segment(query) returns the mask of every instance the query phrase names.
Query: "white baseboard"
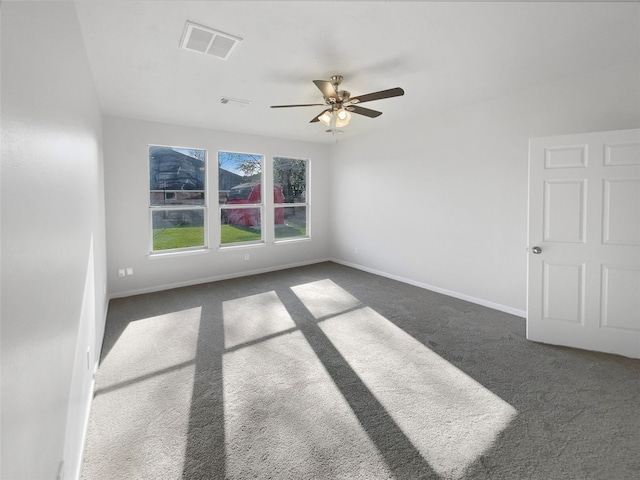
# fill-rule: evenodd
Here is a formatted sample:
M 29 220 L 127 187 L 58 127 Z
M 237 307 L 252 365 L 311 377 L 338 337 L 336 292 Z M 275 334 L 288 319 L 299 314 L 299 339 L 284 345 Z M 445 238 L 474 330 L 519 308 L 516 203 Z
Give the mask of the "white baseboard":
M 120 292 L 109 295 L 109 299 L 121 298 L 136 295 L 161 291 L 177 288 L 236 278 L 282 270 L 325 262 L 334 260 L 328 258 L 324 258 L 306 261 L 257 269 L 220 275 L 191 280 L 187 281 L 168 284 L 158 285 L 146 288 Z
M 507 306 L 479 298 L 427 284 L 410 279 L 339 259 L 335 258 L 323 258 L 313 260 L 252 270 L 209 277 L 186 281 L 160 285 L 146 288 L 115 293 L 109 296 L 109 299 L 126 297 L 141 294 L 150 293 L 200 284 L 265 273 L 303 266 L 330 261 L 353 268 L 395 280 L 428 290 L 455 298 L 467 301 L 526 319 L 526 311 Z
M 395 280 L 428 290 L 483 306 L 519 317 L 526 318 L 526 311 L 503 305 L 457 292 L 427 284 L 403 277 L 342 260 L 331 257 L 330 261 L 353 268 L 377 275 Z

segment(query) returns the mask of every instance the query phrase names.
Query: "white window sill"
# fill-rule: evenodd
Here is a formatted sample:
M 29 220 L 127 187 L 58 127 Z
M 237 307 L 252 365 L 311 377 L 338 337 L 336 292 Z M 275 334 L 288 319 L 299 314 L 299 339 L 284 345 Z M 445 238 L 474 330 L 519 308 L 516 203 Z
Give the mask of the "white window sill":
M 206 254 L 211 252 L 211 248 L 200 248 L 202 249 L 185 250 L 148 253 L 147 258 L 151 260 L 180 256 L 197 255 L 202 254 Z
M 258 243 L 248 243 L 236 244 L 226 245 L 218 247 L 218 251 L 234 251 L 242 249 L 259 248 L 266 246 L 266 242 L 260 242 Z
M 299 237 L 291 238 L 276 240 L 274 242 L 275 245 L 284 245 L 294 243 L 305 242 L 312 241 L 311 237 L 306 236 L 304 237 Z

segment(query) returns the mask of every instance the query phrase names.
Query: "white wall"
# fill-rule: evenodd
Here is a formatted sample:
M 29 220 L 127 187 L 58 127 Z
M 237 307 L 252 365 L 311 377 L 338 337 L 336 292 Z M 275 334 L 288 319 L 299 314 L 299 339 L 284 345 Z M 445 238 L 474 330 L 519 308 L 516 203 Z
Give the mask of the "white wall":
M 331 182 L 333 253 L 338 260 L 524 316 L 526 293 L 528 142 L 529 137 L 632 128 L 640 126 L 640 65 L 628 64 L 540 86 L 520 93 L 437 115 L 412 119 L 388 131 L 379 131 L 338 144 L 332 154 Z
M 2 3 L 2 184 L 2 227 L 1 342 L 2 374 L 1 477 L 8 479 L 56 479 L 63 459 L 66 479 L 77 475 L 92 391 L 93 364 L 102 340 L 106 302 L 106 275 L 103 180 L 101 146 L 101 117 L 74 5 L 70 2 L 6 2 Z
M 112 117 L 104 117 L 104 143 L 109 292 L 112 296 L 123 296 L 138 292 L 149 291 L 279 268 L 283 266 L 310 263 L 328 258 L 330 245 L 328 184 L 329 176 L 329 146 L 299 142 Z M 265 245 L 221 250 L 218 246 L 217 225 L 219 219 L 217 207 L 217 151 L 227 151 L 263 154 L 268 159 L 274 156 L 282 156 L 311 159 L 309 180 L 312 240 L 275 245 L 269 236 Z M 211 249 L 206 253 L 149 259 L 149 189 L 148 144 L 197 148 L 207 150 L 209 157 L 207 175 L 213 202 L 209 210 Z M 117 277 L 117 269 L 133 267 L 134 276 Z M 272 205 L 270 196 L 266 196 L 266 206 Z M 244 253 L 249 253 L 251 259 L 244 261 Z

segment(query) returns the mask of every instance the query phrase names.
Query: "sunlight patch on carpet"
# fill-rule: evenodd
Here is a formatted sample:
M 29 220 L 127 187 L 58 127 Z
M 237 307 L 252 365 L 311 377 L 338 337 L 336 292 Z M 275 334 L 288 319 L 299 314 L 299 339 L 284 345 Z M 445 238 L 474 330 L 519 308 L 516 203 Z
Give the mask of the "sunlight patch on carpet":
M 295 327 L 295 323 L 275 292 L 272 291 L 223 302 L 224 334 L 225 348 L 227 349 L 261 339 Z
M 99 429 L 94 425 L 89 426 L 94 430 L 91 444 L 87 447 L 93 453 L 92 458 L 104 458 L 106 463 L 97 465 L 95 469 L 103 472 L 111 478 L 141 478 L 141 472 L 145 472 L 146 478 L 179 478 L 183 467 L 179 461 L 169 465 L 161 462 L 148 463 L 148 458 L 175 458 L 175 451 L 185 451 L 194 379 L 196 350 L 201 318 L 202 307 L 196 307 L 130 322 L 101 365 L 92 406 L 92 418 L 109 418 L 117 420 Z M 128 462 L 109 462 L 115 458 L 127 458 Z
M 291 287 L 291 289 L 315 318 L 320 319 L 347 311 L 362 305 L 359 300 L 338 285 L 329 279 L 326 279 Z
M 489 450 L 499 435 L 517 414 L 513 407 L 460 370 L 369 307 L 364 307 L 321 322 L 320 327 L 353 369 L 435 471 L 446 478 L 459 478 L 481 455 Z
M 116 382 L 121 383 L 168 369 L 176 365 L 195 360 L 196 347 L 200 326 L 202 307 L 192 308 L 137 320 L 129 323 L 117 342 L 107 356 L 101 362 L 100 382 L 102 387 L 107 387 Z

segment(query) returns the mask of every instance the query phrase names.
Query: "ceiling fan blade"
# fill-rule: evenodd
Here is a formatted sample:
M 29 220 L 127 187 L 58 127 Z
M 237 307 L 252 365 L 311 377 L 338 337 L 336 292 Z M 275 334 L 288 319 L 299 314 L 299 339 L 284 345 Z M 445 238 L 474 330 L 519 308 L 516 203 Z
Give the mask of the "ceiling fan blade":
M 327 109 L 321 112 L 312 119 L 309 123 L 312 123 L 319 122 L 319 117 L 323 115 L 325 112 L 329 112 L 330 110 L 331 109 Z
M 382 112 L 362 107 L 354 105 L 349 106 L 345 107 L 345 109 L 351 112 L 362 115 L 372 118 L 378 117 L 378 116 L 382 115 Z
M 272 108 L 282 108 L 299 107 L 318 106 L 322 106 L 326 105 L 322 103 L 320 104 L 303 104 L 283 105 L 276 105 L 269 107 Z
M 339 98 L 331 82 L 322 80 L 313 80 L 313 82 L 320 90 L 325 98 Z
M 404 95 L 405 91 L 401 88 L 397 87 L 396 88 L 385 90 L 367 94 L 354 97 L 348 101 L 353 104 L 357 103 L 361 103 L 388 98 Z

